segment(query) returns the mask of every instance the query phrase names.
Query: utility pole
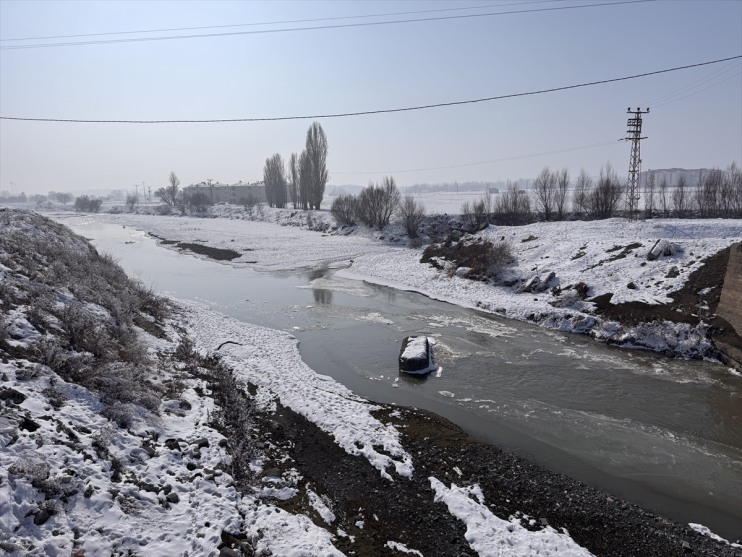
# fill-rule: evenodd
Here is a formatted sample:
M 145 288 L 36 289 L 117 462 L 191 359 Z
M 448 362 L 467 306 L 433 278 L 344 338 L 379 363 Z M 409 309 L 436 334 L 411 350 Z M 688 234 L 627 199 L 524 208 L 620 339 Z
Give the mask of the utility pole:
M 650 112 L 649 106 L 644 112 L 639 108 L 633 111 L 629 107 L 626 112 L 631 115 L 627 123 L 628 128 L 626 140 L 631 142 L 631 148 L 629 170 L 629 179 L 625 207 L 629 220 L 634 220 L 638 211 L 638 204 L 640 197 L 638 189 L 638 180 L 641 166 L 640 141 L 648 137 L 641 137 L 642 123 L 642 115 Z

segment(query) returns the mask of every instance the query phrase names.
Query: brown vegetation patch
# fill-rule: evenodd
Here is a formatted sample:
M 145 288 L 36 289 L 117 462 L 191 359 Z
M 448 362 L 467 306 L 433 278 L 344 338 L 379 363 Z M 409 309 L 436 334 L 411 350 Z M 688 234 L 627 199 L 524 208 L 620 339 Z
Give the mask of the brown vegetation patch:
M 508 244 L 503 242 L 497 244 L 479 239 L 470 242 L 460 241 L 456 243 L 448 242 L 437 244 L 432 244 L 426 247 L 421 258 L 420 262 L 429 264 L 438 269 L 444 268 L 438 260 L 450 261 L 456 268 L 461 267 L 471 268 L 466 278 L 485 279 L 493 276 L 513 258 Z

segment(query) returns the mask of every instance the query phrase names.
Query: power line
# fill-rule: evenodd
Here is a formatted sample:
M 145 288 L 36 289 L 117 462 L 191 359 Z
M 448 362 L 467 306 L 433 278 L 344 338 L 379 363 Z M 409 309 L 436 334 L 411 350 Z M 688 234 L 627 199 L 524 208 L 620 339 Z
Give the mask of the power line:
M 742 65 L 738 59 L 737 61 L 731 61 L 731 65 L 727 66 L 720 71 L 708 76 L 674 92 L 664 96 L 654 103 L 647 106 L 659 107 L 669 105 L 717 86 L 739 75 L 742 69 Z
M 694 95 L 702 92 L 717 86 L 731 79 L 742 75 L 742 71 L 737 71 L 737 72 L 722 79 L 697 90 L 689 92 L 685 95 L 664 101 L 659 103 L 654 106 L 656 107 L 660 107 L 669 105 L 686 99 Z
M 706 83 L 713 81 L 719 77 L 740 64 L 740 60 L 733 60 L 728 64 L 716 69 L 704 76 L 687 83 L 676 90 L 658 96 L 647 102 L 642 103 L 642 105 L 653 106 L 665 102 L 673 97 L 681 95 Z
M 372 22 L 363 22 L 334 25 L 328 25 L 245 31 L 237 31 L 217 33 L 148 37 L 96 40 L 71 42 L 41 43 L 33 44 L 1 46 L 0 51 L 54 47 L 94 45 L 103 44 L 144 42 L 232 36 L 265 34 L 335 29 L 344 28 L 354 28 L 409 23 L 428 22 L 507 15 L 580 9 L 597 7 L 654 2 L 658 0 L 622 0 L 619 1 L 563 6 L 471 14 L 450 15 L 446 16 Z
M 0 39 L 0 42 L 13 42 L 39 40 L 62 39 L 134 34 L 187 31 L 232 28 L 269 25 L 290 24 L 367 18 L 395 16 L 470 10 L 476 10 L 505 7 L 515 5 L 564 2 L 569 0 L 529 0 L 519 2 L 450 8 L 370 14 L 303 19 L 259 22 L 202 26 L 120 31 L 46 36 L 12 38 Z
M 324 114 L 250 118 L 206 119 L 158 120 L 103 120 L 81 119 L 46 118 L 0 116 L 0 120 L 30 121 L 72 123 L 108 123 L 131 124 L 159 124 L 257 122 L 336 118 L 405 112 L 494 101 L 512 98 L 531 96 L 624 81 L 719 63 L 742 58 L 742 54 L 725 58 L 626 76 L 552 88 L 473 99 L 398 108 Z
M 461 163 L 449 165 L 424 168 L 398 170 L 378 171 L 360 171 L 356 172 L 342 171 L 333 171 L 333 175 L 382 174 L 392 174 L 413 173 L 429 171 L 443 170 L 484 165 L 517 160 L 540 157 L 550 155 L 591 149 L 615 144 L 624 139 L 618 139 L 594 144 L 579 146 L 523 155 L 519 155 L 507 157 L 467 163 Z

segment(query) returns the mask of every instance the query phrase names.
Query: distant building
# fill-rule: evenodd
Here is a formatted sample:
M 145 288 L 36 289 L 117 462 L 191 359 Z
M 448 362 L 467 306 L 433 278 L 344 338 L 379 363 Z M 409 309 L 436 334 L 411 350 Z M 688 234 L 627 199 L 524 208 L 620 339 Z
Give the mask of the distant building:
M 263 203 L 267 201 L 264 184 L 262 181 L 251 183 L 240 182 L 233 184 L 225 184 L 217 182 L 210 183 L 202 182 L 184 187 L 182 190 L 185 197 L 188 198 L 198 193 L 202 193 L 213 203 L 245 204 L 250 199 L 257 203 Z
M 639 178 L 639 186 L 644 188 L 650 175 L 654 176 L 655 185 L 658 186 L 665 180 L 668 187 L 673 188 L 677 186 L 681 177 L 685 178 L 685 186 L 695 188 L 702 184 L 706 177 L 711 171 L 711 169 L 690 169 L 673 168 L 669 169 L 661 169 L 641 171 Z

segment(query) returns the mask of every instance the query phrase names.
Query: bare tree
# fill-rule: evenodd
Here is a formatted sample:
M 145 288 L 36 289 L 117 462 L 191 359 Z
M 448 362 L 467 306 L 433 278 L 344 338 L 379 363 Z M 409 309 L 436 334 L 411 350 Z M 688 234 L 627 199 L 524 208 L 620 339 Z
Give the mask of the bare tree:
M 552 173 L 556 181 L 555 202 L 556 220 L 563 220 L 566 212 L 567 193 L 570 181 L 569 173 L 567 168 L 563 168 L 562 170 Z
M 684 218 L 688 209 L 688 205 L 689 197 L 686 190 L 686 182 L 685 177 L 681 175 L 679 178 L 678 183 L 672 194 L 673 207 L 675 216 L 678 218 Z
M 298 208 L 299 200 L 299 165 L 297 153 L 292 153 L 289 160 L 288 184 L 289 198 L 293 205 L 294 210 Z
M 718 169 L 712 169 L 709 173 L 696 193 L 695 200 L 699 215 L 703 218 L 712 217 L 716 217 L 719 212 L 720 191 L 724 180 L 723 172 Z
M 732 212 L 731 216 L 734 218 L 742 218 L 742 169 L 737 166 L 736 162 L 732 162 L 727 171 L 732 191 Z
M 299 157 L 299 190 L 298 194 L 300 207 L 304 210 L 308 210 L 310 205 L 312 181 L 312 162 L 306 150 L 303 150 Z
M 400 194 L 393 177 L 385 177 L 381 184 L 371 184 L 365 188 L 359 195 L 358 202 L 358 216 L 361 221 L 368 226 L 375 226 L 380 230 L 387 226 L 392 216 L 400 201 Z
M 650 171 L 647 175 L 645 186 L 644 196 L 645 212 L 646 218 L 652 219 L 655 211 L 656 191 L 656 185 L 655 174 Z
M 577 215 L 582 215 L 588 212 L 589 206 L 589 199 L 591 195 L 592 187 L 592 180 L 583 167 L 577 179 L 573 196 L 573 210 Z
M 614 215 L 619 202 L 623 193 L 623 189 L 615 171 L 610 163 L 606 163 L 605 167 L 601 169 L 597 186 L 592 192 L 590 198 L 590 213 L 593 218 L 602 219 L 610 218 Z
M 56 200 L 61 203 L 65 205 L 70 202 L 74 199 L 74 196 L 70 193 L 63 193 L 61 192 L 56 194 Z
M 659 188 L 659 201 L 662 212 L 663 217 L 669 217 L 669 202 L 668 185 L 666 177 L 663 177 L 660 183 Z
M 718 216 L 725 218 L 729 218 L 734 215 L 735 203 L 735 189 L 732 177 L 731 167 L 724 172 L 722 172 L 722 180 L 719 191 L 718 206 Z
M 164 203 L 174 208 L 178 204 L 178 200 L 180 193 L 179 189 L 180 181 L 174 171 L 171 171 L 168 178 L 169 185 L 165 187 L 160 188 L 155 191 L 155 196 L 159 197 Z
M 134 208 L 135 205 L 139 203 L 138 195 L 136 194 L 127 194 L 126 199 L 126 207 L 128 212 L 132 212 Z
M 519 189 L 517 183 L 512 182 L 508 182 L 506 188 L 498 198 L 495 204 L 495 212 L 498 223 L 508 225 L 518 225 L 527 223 L 530 219 L 530 214 L 531 210 L 530 203 L 530 198 L 525 190 Z
M 277 153 L 270 157 L 266 160 L 264 168 L 264 181 L 267 200 L 270 206 L 274 207 L 283 208 L 286 206 L 287 196 L 285 170 L 283 160 L 280 154 Z
M 542 214 L 545 221 L 551 220 L 555 207 L 557 192 L 557 181 L 555 173 L 553 173 L 546 166 L 536 178 L 533 185 L 537 207 Z
M 307 132 L 305 151 L 311 162 L 311 185 L 309 205 L 316 210 L 319 210 L 324 195 L 325 187 L 329 178 L 326 162 L 327 158 L 328 146 L 326 137 L 320 124 L 314 121 Z
M 404 197 L 397 210 L 398 217 L 402 223 L 409 238 L 417 238 L 420 225 L 424 222 L 426 210 L 423 204 L 416 202 L 412 196 L 408 195 Z

